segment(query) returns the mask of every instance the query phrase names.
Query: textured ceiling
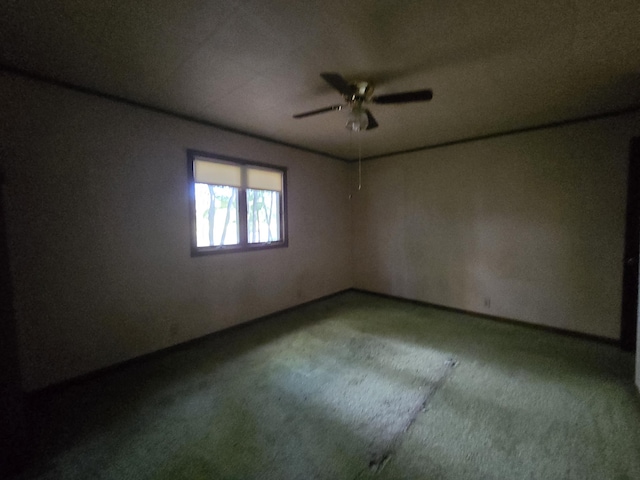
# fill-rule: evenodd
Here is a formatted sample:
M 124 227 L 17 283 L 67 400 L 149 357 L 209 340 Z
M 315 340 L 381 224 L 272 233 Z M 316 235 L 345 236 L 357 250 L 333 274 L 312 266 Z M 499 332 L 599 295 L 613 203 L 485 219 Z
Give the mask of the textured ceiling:
M 640 1 L 614 0 L 396 1 L 174 0 L 8 0 L 0 3 L 0 64 L 11 69 L 24 71 L 211 122 L 223 126 L 347 159 L 357 157 L 357 138 L 345 129 L 346 111 L 334 112 L 297 120 L 291 115 L 341 102 L 341 97 L 318 76 L 322 72 L 339 72 L 347 78 L 375 81 L 377 94 L 432 87 L 435 98 L 427 103 L 370 106 L 381 127 L 359 134 L 365 157 L 640 106 Z

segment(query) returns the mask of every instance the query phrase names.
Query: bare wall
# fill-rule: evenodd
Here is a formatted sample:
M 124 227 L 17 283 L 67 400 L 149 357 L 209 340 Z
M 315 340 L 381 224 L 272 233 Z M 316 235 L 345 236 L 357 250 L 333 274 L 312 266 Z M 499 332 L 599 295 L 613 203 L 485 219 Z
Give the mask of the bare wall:
M 626 181 L 629 139 L 640 130 L 639 116 L 629 115 L 527 132 L 369 161 L 363 164 L 363 190 L 354 196 L 353 236 L 355 286 L 363 289 L 543 325 L 612 338 L 619 338 Z
M 32 390 L 194 338 L 352 286 L 349 242 L 348 165 L 337 161 L 92 96 L 4 74 L 0 76 L 0 122 L 2 167 L 6 170 L 6 205 L 11 266 L 15 285 L 15 301 L 24 387 Z M 191 258 L 190 251 L 188 191 L 186 149 L 192 148 L 288 167 L 289 248 Z

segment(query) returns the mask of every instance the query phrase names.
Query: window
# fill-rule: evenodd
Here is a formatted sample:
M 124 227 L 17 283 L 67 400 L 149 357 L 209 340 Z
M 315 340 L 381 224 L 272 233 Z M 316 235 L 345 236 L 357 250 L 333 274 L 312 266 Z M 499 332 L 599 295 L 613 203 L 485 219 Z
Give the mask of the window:
M 286 169 L 233 158 L 188 150 L 191 189 L 192 243 L 191 247 L 192 255 L 281 247 L 287 246 L 286 229 Z

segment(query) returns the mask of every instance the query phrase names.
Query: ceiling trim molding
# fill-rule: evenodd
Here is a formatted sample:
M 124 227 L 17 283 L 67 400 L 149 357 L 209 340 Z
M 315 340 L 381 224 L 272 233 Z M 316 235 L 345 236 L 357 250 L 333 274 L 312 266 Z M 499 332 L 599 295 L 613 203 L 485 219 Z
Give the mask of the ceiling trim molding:
M 126 104 L 130 106 L 140 108 L 145 110 L 170 116 L 183 120 L 200 124 L 206 126 L 215 128 L 223 131 L 240 135 L 274 144 L 291 148 L 308 153 L 319 155 L 328 158 L 345 162 L 350 162 L 348 158 L 341 157 L 302 146 L 282 141 L 265 136 L 251 133 L 234 128 L 222 125 L 200 118 L 180 113 L 167 109 L 136 101 L 120 96 L 107 93 L 94 89 L 82 86 L 25 70 L 1 64 L 0 65 L 0 72 L 5 72 L 17 76 L 44 83 L 85 94 L 96 96 L 108 100 Z
M 357 162 L 358 159 L 341 157 L 336 155 L 252 133 L 219 124 L 200 118 L 176 112 L 171 110 L 132 100 L 127 98 L 93 89 L 14 67 L 0 64 L 0 72 L 2 72 L 85 94 L 96 96 L 101 98 L 169 116 L 183 120 L 214 128 L 227 132 L 259 140 L 335 160 L 351 163 Z M 640 105 L 635 105 L 626 108 L 552 122 L 459 139 L 375 155 L 363 157 L 362 161 L 374 160 L 467 143 L 551 128 L 634 113 L 640 111 Z
M 422 146 L 409 149 L 364 157 L 360 160 L 364 161 L 380 159 L 389 157 L 445 147 L 466 143 L 506 136 L 563 126 L 611 117 L 620 116 L 633 113 L 640 111 L 640 105 L 635 105 L 622 109 L 604 112 L 596 114 L 568 119 L 547 123 L 498 132 L 455 140 Z M 357 162 L 359 159 L 350 159 L 350 163 Z

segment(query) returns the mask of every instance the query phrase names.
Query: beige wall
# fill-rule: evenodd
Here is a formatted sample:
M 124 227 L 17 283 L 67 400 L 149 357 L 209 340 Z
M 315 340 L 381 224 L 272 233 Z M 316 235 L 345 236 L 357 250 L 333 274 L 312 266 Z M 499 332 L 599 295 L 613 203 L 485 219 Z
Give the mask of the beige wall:
M 629 141 L 640 125 L 637 115 L 588 122 L 506 136 L 374 160 L 363 164 L 363 190 L 354 197 L 353 214 L 355 287 L 461 309 L 612 338 L 619 338 L 626 175 Z
M 419 152 L 363 163 L 363 191 L 355 190 L 355 166 L 121 104 L 2 74 L 0 78 L 0 158 L 7 177 L 6 206 L 24 384 L 30 390 L 123 361 L 352 286 L 458 308 L 614 338 L 618 336 L 628 139 L 639 131 L 639 116 L 617 117 Z M 286 249 L 190 258 L 186 148 L 205 150 L 289 167 L 289 245 Z M 640 360 L 636 380 L 640 387 Z
M 24 386 L 30 390 L 104 367 L 350 287 L 352 283 L 349 245 L 348 166 L 344 163 L 110 101 L 2 74 L 0 78 L 0 128 L 2 165 L 6 172 L 6 207 Z M 289 248 L 191 258 L 190 246 L 186 148 L 209 151 L 288 167 Z

